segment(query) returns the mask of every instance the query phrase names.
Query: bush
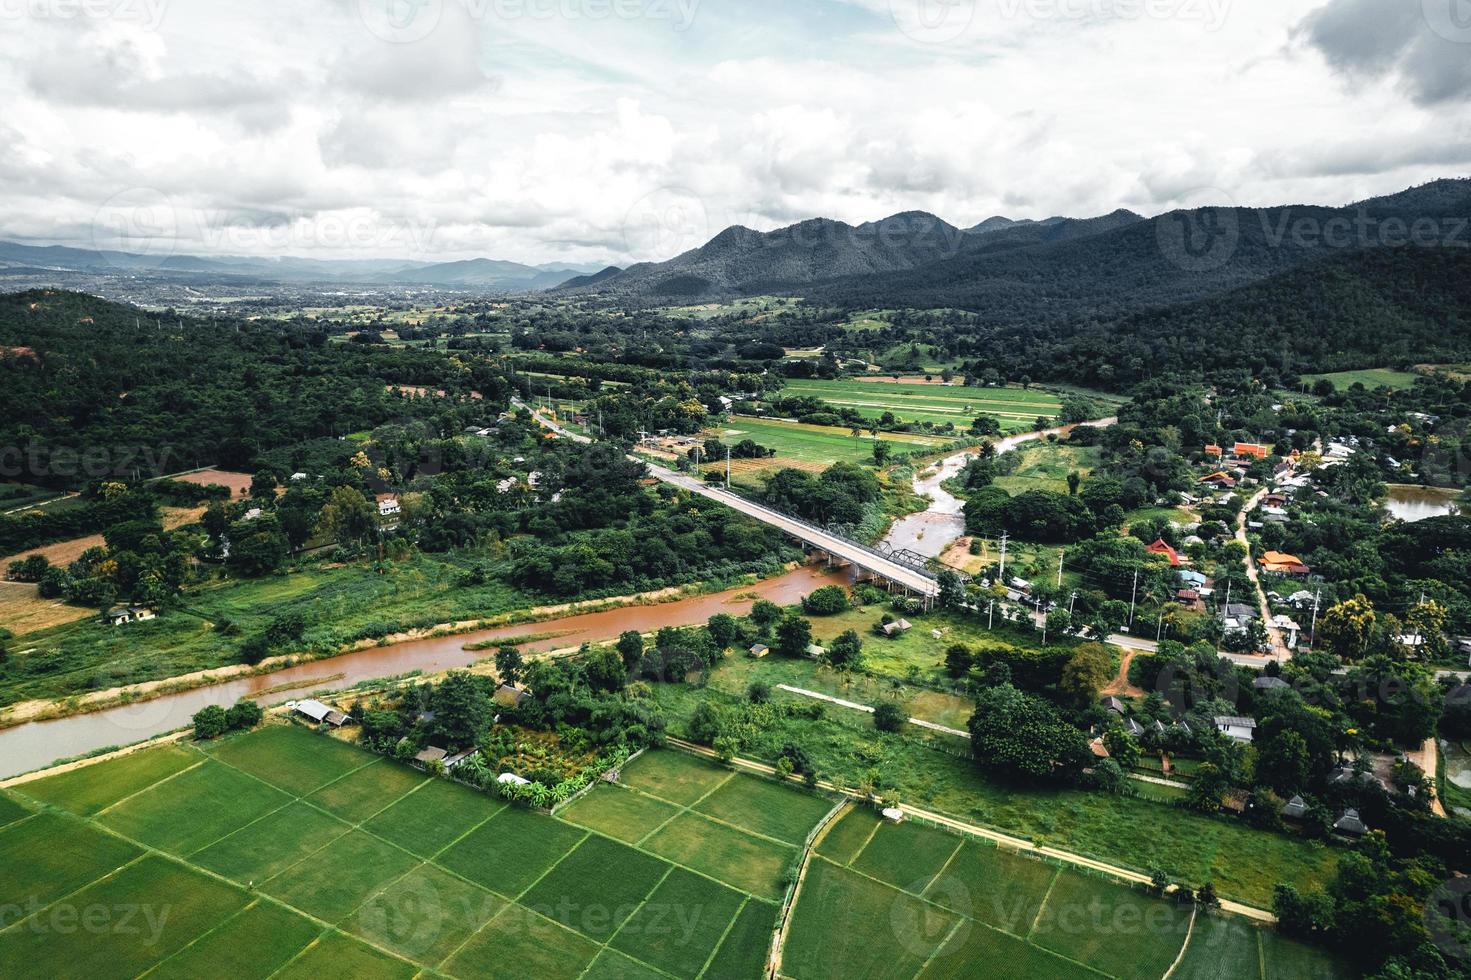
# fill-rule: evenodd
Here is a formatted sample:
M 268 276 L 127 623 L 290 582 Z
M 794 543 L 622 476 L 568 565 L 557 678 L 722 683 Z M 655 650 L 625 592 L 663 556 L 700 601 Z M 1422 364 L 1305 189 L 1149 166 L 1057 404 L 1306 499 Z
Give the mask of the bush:
M 770 685 L 762 681 L 753 681 L 749 686 L 747 692 L 748 699 L 753 703 L 758 704 L 764 704 L 770 700 L 771 692 Z
M 206 740 L 216 738 L 225 733 L 229 727 L 228 717 L 225 709 L 218 705 L 209 705 L 195 713 L 191 719 L 197 739 Z
M 50 567 L 49 560 L 43 555 L 33 555 L 27 558 L 11 563 L 8 569 L 8 577 L 16 582 L 39 583 Z
M 803 610 L 809 615 L 828 616 L 841 614 L 851 608 L 851 603 L 847 593 L 840 586 L 831 585 L 820 588 L 802 599 Z
M 907 719 L 903 709 L 897 702 L 885 700 L 877 705 L 874 712 L 874 724 L 877 729 L 888 732 L 897 732 L 902 729 Z

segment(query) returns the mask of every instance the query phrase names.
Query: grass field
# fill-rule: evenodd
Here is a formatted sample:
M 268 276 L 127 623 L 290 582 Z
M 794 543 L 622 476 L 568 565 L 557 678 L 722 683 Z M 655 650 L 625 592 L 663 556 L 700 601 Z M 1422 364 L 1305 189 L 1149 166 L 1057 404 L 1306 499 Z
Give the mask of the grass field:
M 1045 490 L 1060 493 L 1068 492 L 1067 475 L 1075 471 L 1085 480 L 1101 462 L 1101 451 L 1096 447 L 1075 447 L 1064 444 L 1041 441 L 1022 445 L 1014 451 L 1014 467 L 1004 475 L 997 476 L 993 484 L 1013 495 L 1032 490 Z M 1007 459 L 1007 465 L 1011 467 L 1013 460 Z
M 1413 387 L 1419 375 L 1413 373 L 1387 368 L 1378 368 L 1322 374 L 1302 375 L 1302 380 L 1311 386 L 1320 380 L 1327 379 L 1339 390 L 1345 390 L 1357 382 L 1372 390 L 1381 386 L 1396 389 L 1407 389 Z
M 1007 433 L 1032 430 L 1037 417 L 1055 418 L 1062 406 L 1057 396 L 1049 392 L 1017 388 L 971 388 L 958 385 L 893 383 L 891 378 L 866 380 L 791 380 L 782 390 L 783 395 L 819 398 L 837 408 L 855 408 L 868 417 L 877 419 L 884 411 L 892 412 L 899 420 L 907 422 L 953 423 L 963 432 L 979 414 L 996 416 Z
M 748 980 L 759 975 L 775 921 L 782 873 L 831 801 L 673 753 L 649 752 L 625 768 L 626 785 L 598 787 L 559 818 L 524 811 L 295 726 L 279 725 L 209 743 L 152 748 L 0 791 L 0 907 L 23 910 L 0 923 L 0 976 L 97 977 L 358 977 L 560 978 Z M 94 917 L 94 928 L 74 928 L 81 910 Z
M 1088 876 L 921 825 L 880 823 L 869 810 L 851 809 L 820 840 L 798 897 L 782 961 L 782 974 L 798 980 L 833 977 L 920 978 L 1016 977 L 1049 980 L 1105 976 L 1127 978 L 1163 977 L 1186 944 L 1190 910 L 1109 880 Z M 1176 977 L 1272 980 L 1353 975 L 1322 953 L 1232 917 L 1201 917 L 1197 922 Z
M 734 416 L 726 428 L 715 433 L 721 441 L 733 444 L 748 438 L 777 453 L 777 458 L 762 461 L 769 467 L 782 465 L 782 461 L 789 460 L 829 465 L 835 462 L 871 462 L 874 439 L 867 431 L 856 437 L 848 429 L 742 416 Z M 878 438 L 893 445 L 894 451 L 899 453 L 931 450 L 950 444 L 953 439 L 902 433 L 880 433 Z

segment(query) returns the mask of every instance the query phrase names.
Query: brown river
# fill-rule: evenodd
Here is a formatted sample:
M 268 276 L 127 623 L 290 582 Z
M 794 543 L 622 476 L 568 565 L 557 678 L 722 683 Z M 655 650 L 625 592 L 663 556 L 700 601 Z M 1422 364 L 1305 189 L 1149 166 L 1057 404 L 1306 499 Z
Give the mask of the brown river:
M 653 605 L 638 605 L 365 649 L 270 672 L 118 707 L 0 730 L 0 779 L 34 770 L 55 760 L 93 752 L 104 747 L 126 745 L 187 726 L 193 713 L 210 704 L 229 705 L 242 698 L 254 698 L 268 706 L 307 696 L 310 692 L 339 690 L 367 680 L 397 676 L 415 671 L 430 674 L 467 666 L 493 655 L 493 650 L 467 651 L 465 645 L 534 635 L 547 637 L 519 645 L 523 652 L 541 652 L 614 638 L 626 631 L 651 632 L 665 626 L 685 626 L 703 623 L 716 613 L 746 614 L 757 597 L 787 606 L 824 584 L 849 584 L 848 572 L 804 567 L 753 585 Z

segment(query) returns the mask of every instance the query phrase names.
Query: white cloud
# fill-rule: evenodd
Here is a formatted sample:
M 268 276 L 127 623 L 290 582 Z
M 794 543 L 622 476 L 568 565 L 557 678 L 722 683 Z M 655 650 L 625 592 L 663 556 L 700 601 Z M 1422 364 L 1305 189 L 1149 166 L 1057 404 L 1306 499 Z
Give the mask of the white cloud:
M 407 21 L 409 43 L 394 43 L 370 16 L 389 0 L 335 0 L 331 3 L 118 0 L 118 9 L 162 14 L 61 21 L 32 13 L 0 22 L 0 83 L 8 98 L 0 132 L 0 236 L 91 245 L 109 202 L 146 188 L 176 212 L 177 250 L 447 258 L 487 255 L 531 261 L 621 262 L 669 257 L 660 250 L 736 222 L 764 229 L 819 214 L 856 222 L 918 208 L 967 225 L 995 213 L 1034 218 L 1102 213 L 1122 206 L 1153 214 L 1216 192 L 1244 204 L 1345 202 L 1465 169 L 1471 162 L 1471 47 L 1396 9 L 1423 6 L 1415 0 L 920 0 L 517 0 L 425 0 L 434 21 Z M 650 210 L 682 216 L 676 236 L 644 234 Z

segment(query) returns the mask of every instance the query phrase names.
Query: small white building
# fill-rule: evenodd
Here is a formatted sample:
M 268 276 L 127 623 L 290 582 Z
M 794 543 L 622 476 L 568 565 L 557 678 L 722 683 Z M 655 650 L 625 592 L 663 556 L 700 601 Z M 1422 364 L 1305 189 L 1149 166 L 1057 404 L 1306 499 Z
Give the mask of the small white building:
M 1254 731 L 1257 726 L 1256 721 L 1252 718 L 1237 716 L 1217 716 L 1213 720 L 1218 731 L 1237 741 L 1249 743 L 1254 740 Z
M 506 772 L 501 774 L 497 778 L 497 782 L 501 784 L 511 784 L 523 786 L 530 785 L 531 781 L 513 773 Z

